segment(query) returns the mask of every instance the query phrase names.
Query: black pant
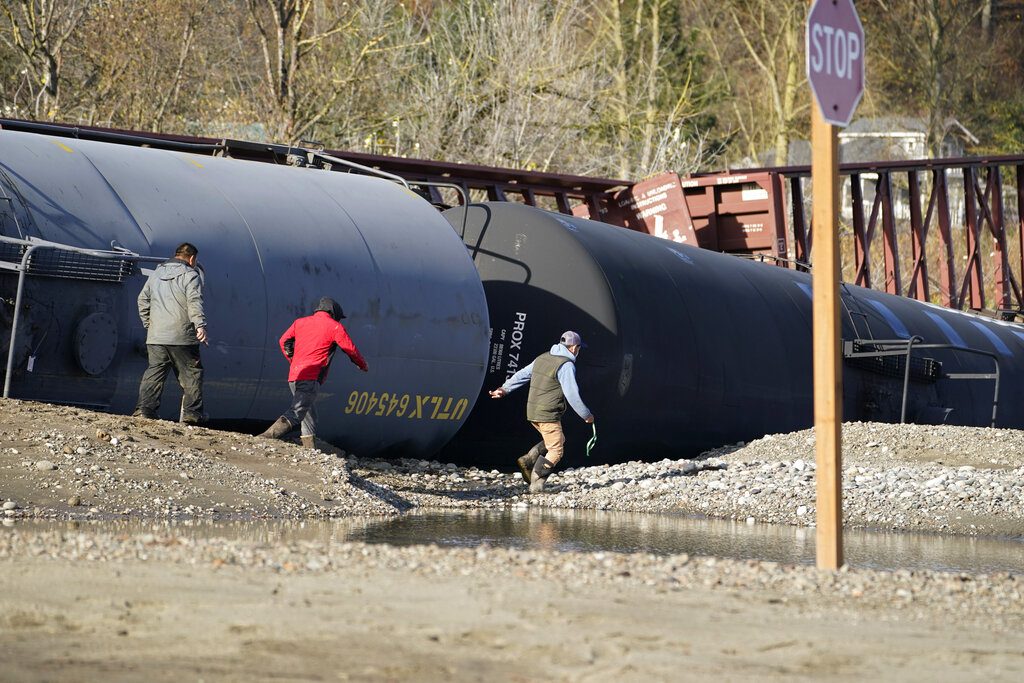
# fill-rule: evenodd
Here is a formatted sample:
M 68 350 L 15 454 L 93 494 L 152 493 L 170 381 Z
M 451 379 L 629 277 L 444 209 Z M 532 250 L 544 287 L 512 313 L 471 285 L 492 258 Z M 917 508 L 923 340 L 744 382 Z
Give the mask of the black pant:
M 147 345 L 149 365 L 141 380 L 136 410 L 156 413 L 159 408 L 165 381 L 169 370 L 173 367 L 179 384 L 184 392 L 184 399 L 182 409 L 182 418 L 203 419 L 203 403 L 202 392 L 203 370 L 201 362 L 199 344 L 193 345 Z

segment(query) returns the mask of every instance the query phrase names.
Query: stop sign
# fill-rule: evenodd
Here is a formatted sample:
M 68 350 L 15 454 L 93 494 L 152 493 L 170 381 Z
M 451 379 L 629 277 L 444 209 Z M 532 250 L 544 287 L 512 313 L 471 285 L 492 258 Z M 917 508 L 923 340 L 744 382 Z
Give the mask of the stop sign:
M 825 121 L 833 125 L 848 126 L 853 113 L 863 94 L 864 82 L 864 30 L 852 0 L 814 0 L 808 14 L 805 39 L 807 76 L 813 93 Z

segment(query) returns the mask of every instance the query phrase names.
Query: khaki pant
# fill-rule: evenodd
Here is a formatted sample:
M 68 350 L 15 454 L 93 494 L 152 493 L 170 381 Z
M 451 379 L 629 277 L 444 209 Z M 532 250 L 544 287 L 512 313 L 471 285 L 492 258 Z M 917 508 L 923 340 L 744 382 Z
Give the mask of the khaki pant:
M 541 435 L 545 446 L 547 450 L 545 456 L 554 466 L 558 463 L 563 455 L 565 439 L 563 432 L 561 422 L 530 422 Z

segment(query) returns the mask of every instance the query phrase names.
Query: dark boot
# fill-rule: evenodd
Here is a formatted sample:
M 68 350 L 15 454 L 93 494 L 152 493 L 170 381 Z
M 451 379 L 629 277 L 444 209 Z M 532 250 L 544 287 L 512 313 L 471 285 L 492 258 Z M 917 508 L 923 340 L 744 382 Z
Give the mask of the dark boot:
M 546 480 L 553 470 L 554 464 L 545 457 L 542 456 L 537 459 L 532 472 L 529 489 L 530 493 L 542 493 Z
M 543 440 L 533 447 L 524 455 L 517 459 L 517 463 L 522 475 L 524 481 L 529 484 L 531 480 L 531 473 L 539 457 L 546 454 L 547 450 L 544 445 Z
M 147 419 L 158 419 L 156 412 L 148 408 L 138 407 L 140 408 L 136 408 L 132 415 L 136 417 L 141 417 Z
M 259 435 L 261 437 L 273 439 L 280 439 L 294 429 L 295 425 L 283 416 L 277 419 L 267 430 Z

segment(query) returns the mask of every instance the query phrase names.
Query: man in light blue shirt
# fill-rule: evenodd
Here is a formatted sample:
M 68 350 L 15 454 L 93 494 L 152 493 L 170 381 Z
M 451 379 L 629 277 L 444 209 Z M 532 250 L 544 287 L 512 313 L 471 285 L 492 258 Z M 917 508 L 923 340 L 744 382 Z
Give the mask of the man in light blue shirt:
M 491 398 L 500 399 L 528 382 L 530 386 L 527 402 L 527 419 L 542 436 L 542 441 L 535 445 L 528 453 L 517 460 L 524 479 L 530 486 L 530 493 L 542 492 L 546 480 L 564 454 L 564 434 L 560 423 L 568 403 L 587 424 L 594 423 L 594 415 L 580 398 L 575 373 L 575 361 L 583 345 L 580 335 L 573 331 L 566 331 L 561 337 L 559 343 L 552 346 L 549 352 L 540 355 L 533 362 L 512 375 L 501 387 L 489 392 Z

